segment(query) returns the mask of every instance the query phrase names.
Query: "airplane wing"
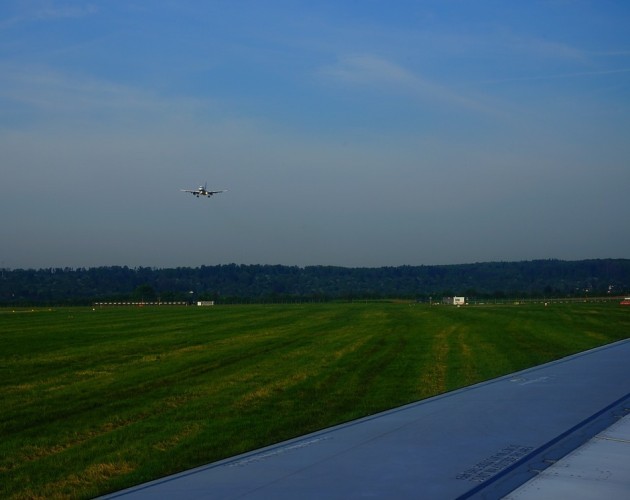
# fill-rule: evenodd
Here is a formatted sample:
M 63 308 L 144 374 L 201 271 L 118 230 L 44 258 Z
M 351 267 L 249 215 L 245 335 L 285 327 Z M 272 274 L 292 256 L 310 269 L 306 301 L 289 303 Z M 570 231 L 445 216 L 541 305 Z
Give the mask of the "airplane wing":
M 205 196 L 209 197 L 215 194 L 221 193 L 226 191 L 228 190 L 223 190 L 207 191 L 205 188 L 201 187 L 200 188 L 196 190 L 180 189 L 181 192 L 185 192 L 190 193 L 197 197 L 201 196 Z
M 630 339 L 618 342 L 535 367 L 308 434 L 114 493 L 104 499 L 139 500 L 166 496 L 184 498 L 198 492 L 209 497 L 298 498 L 305 495 L 338 498 L 368 496 L 414 498 L 628 498 L 629 486 L 628 406 Z M 512 491 L 523 483 L 527 489 L 520 494 Z

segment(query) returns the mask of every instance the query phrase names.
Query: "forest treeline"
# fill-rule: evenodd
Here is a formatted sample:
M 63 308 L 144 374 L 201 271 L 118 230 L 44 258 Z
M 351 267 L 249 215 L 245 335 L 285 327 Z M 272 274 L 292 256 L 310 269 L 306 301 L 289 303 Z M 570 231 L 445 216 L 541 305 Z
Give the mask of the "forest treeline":
M 1 269 L 0 280 L 0 305 L 44 305 L 87 304 L 97 301 L 129 300 L 138 301 L 181 301 L 214 300 L 220 303 L 280 301 L 285 300 L 339 300 L 391 298 L 426 300 L 455 295 L 463 295 L 470 298 L 494 298 L 515 297 L 526 298 L 547 297 L 617 296 L 630 293 L 630 259 L 599 259 L 578 261 L 546 260 L 478 263 L 455 265 L 409 266 L 370 268 L 353 268 L 330 266 L 240 265 L 236 264 L 194 267 L 161 268 L 115 266 L 88 268 Z

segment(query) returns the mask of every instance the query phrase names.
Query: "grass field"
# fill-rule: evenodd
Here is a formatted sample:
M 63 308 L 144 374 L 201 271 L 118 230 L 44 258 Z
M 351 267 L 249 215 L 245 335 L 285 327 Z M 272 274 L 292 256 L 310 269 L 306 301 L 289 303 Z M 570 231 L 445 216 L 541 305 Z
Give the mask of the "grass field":
M 434 306 L 399 303 L 304 304 L 300 305 L 135 308 L 0 310 L 0 498 L 89 498 L 335 424 L 565 356 L 630 336 L 630 309 L 607 303 L 462 307 Z

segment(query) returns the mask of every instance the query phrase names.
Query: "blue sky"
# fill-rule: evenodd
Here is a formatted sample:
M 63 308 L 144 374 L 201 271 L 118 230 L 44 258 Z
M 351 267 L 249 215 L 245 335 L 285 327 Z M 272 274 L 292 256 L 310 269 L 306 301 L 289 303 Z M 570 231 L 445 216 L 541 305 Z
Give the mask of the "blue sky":
M 241 263 L 364 267 L 547 259 L 630 258 L 630 232 L 627 228 L 630 180 L 630 4 L 624 1 L 555 0 L 514 2 L 453 0 L 299 2 L 147 0 L 124 1 L 4 0 L 0 6 L 0 267 L 25 268 L 115 265 L 168 267 Z M 178 190 L 204 184 L 229 192 L 199 200 Z

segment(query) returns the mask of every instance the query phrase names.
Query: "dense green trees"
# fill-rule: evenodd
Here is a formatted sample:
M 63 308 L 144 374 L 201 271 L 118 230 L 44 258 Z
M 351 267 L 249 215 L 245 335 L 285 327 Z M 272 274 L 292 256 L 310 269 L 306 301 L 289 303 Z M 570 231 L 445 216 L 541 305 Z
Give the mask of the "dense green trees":
M 328 266 L 239 265 L 235 264 L 191 268 L 185 267 L 165 269 L 120 267 L 27 269 L 3 270 L 0 279 L 0 305 L 37 304 L 78 304 L 101 300 L 188 301 L 192 300 L 241 301 L 320 300 L 370 298 L 409 298 L 422 300 L 443 295 L 464 295 L 468 297 L 568 297 L 619 295 L 630 292 L 630 259 L 602 259 L 575 261 L 545 260 L 434 266 L 409 266 L 370 268 L 351 268 Z

